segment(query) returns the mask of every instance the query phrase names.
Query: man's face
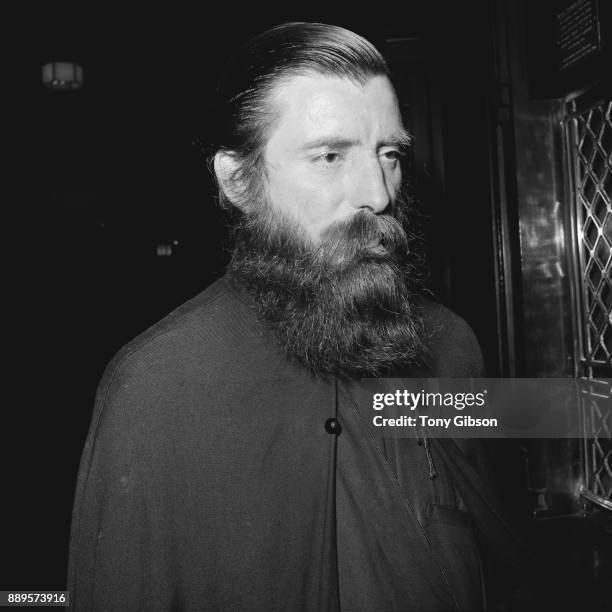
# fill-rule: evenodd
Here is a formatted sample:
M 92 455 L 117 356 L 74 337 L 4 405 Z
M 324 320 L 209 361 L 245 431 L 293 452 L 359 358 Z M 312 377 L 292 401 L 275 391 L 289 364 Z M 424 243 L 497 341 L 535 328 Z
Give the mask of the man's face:
M 409 195 L 402 185 L 399 156 L 408 139 L 403 129 L 395 93 L 386 77 L 373 77 L 363 86 L 348 79 L 313 75 L 291 77 L 275 88 L 273 103 L 279 113 L 264 150 L 266 173 L 260 198 L 241 218 L 235 229 L 235 247 L 228 274 L 254 295 L 257 316 L 271 328 L 281 346 L 315 374 L 378 375 L 419 362 L 422 354 L 422 324 L 416 299 L 419 288 L 418 258 L 411 250 L 411 238 L 406 231 L 409 209 Z
M 276 87 L 273 102 L 279 107 L 279 115 L 264 150 L 267 175 L 268 202 L 272 208 L 295 223 L 301 235 L 317 247 L 324 238 L 326 229 L 335 223 L 345 221 L 361 210 L 382 213 L 395 199 L 401 184 L 401 171 L 399 158 L 408 139 L 402 124 L 396 96 L 388 78 L 381 76 L 373 77 L 363 85 L 346 78 L 314 74 L 306 76 L 295 76 Z

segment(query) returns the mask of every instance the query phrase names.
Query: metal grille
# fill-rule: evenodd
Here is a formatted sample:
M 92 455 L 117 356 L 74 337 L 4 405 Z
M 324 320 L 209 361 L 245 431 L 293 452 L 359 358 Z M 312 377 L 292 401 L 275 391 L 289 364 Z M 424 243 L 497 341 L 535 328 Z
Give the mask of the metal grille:
M 612 194 L 612 122 L 611 118 L 612 102 L 603 102 L 593 108 L 574 117 L 575 151 L 575 160 L 578 224 L 581 243 L 580 254 L 586 327 L 582 351 L 582 358 L 588 370 L 587 375 L 592 375 L 592 369 L 601 366 L 605 369 L 612 367 L 612 212 L 611 204 Z
M 570 121 L 570 155 L 573 168 L 577 238 L 578 244 L 577 278 L 580 282 L 578 311 L 580 315 L 580 374 L 591 380 L 591 391 L 583 397 L 584 435 L 583 459 L 584 465 L 584 485 L 582 496 L 601 507 L 612 510 L 612 433 L 610 429 L 610 384 L 597 378 L 612 377 L 612 121 L 611 117 L 612 101 L 601 101 L 589 108 L 578 111 L 574 101 Z
M 589 383 L 590 389 L 584 391 L 582 399 L 582 412 L 584 428 L 583 444 L 584 480 L 584 488 L 581 496 L 612 511 L 612 432 L 610 428 L 610 416 L 611 387 L 608 381 L 590 379 Z

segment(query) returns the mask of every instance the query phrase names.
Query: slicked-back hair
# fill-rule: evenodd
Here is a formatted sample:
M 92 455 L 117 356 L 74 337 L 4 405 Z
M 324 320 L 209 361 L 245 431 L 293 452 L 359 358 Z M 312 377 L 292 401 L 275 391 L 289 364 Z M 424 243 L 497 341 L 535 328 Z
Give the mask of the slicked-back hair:
M 243 204 L 260 201 L 264 173 L 263 150 L 277 116 L 271 99 L 274 88 L 290 77 L 311 74 L 342 77 L 364 84 L 373 76 L 389 76 L 389 70 L 384 59 L 375 46 L 359 35 L 338 26 L 317 23 L 293 22 L 274 27 L 248 41 L 228 63 L 218 88 L 217 114 L 212 145 L 209 149 L 209 168 L 217 151 L 225 151 L 234 157 L 236 171 L 231 179 L 232 183 L 242 194 Z M 230 202 L 220 188 L 219 197 L 222 207 L 230 208 Z

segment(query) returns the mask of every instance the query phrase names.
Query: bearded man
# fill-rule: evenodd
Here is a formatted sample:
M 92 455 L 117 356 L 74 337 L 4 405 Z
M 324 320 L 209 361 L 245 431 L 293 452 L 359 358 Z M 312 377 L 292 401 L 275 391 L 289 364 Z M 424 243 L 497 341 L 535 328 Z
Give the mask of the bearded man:
M 483 583 L 475 529 L 501 546 L 510 539 L 476 471 L 452 441 L 376 440 L 368 431 L 360 400 L 363 376 L 473 377 L 482 375 L 481 353 L 473 333 L 462 319 L 424 297 L 410 227 L 411 204 L 402 179 L 402 158 L 410 142 L 384 60 L 370 42 L 340 27 L 292 22 L 272 29 L 249 42 L 226 72 L 212 162 L 223 206 L 231 212 L 235 247 L 227 275 L 125 347 L 109 365 L 102 380 L 79 474 L 71 537 L 69 588 L 74 607 L 89 610 L 462 610 L 483 608 Z

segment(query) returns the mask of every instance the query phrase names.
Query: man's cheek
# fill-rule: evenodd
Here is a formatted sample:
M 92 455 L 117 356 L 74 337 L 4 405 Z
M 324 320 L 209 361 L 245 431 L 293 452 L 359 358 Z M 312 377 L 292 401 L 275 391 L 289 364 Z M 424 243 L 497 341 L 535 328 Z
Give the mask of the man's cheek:
M 338 220 L 336 216 L 337 212 L 333 204 L 323 197 L 320 191 L 310 191 L 299 196 L 296 203 L 297 220 L 301 223 L 302 229 L 310 238 L 317 247 L 325 238 L 326 231 Z

